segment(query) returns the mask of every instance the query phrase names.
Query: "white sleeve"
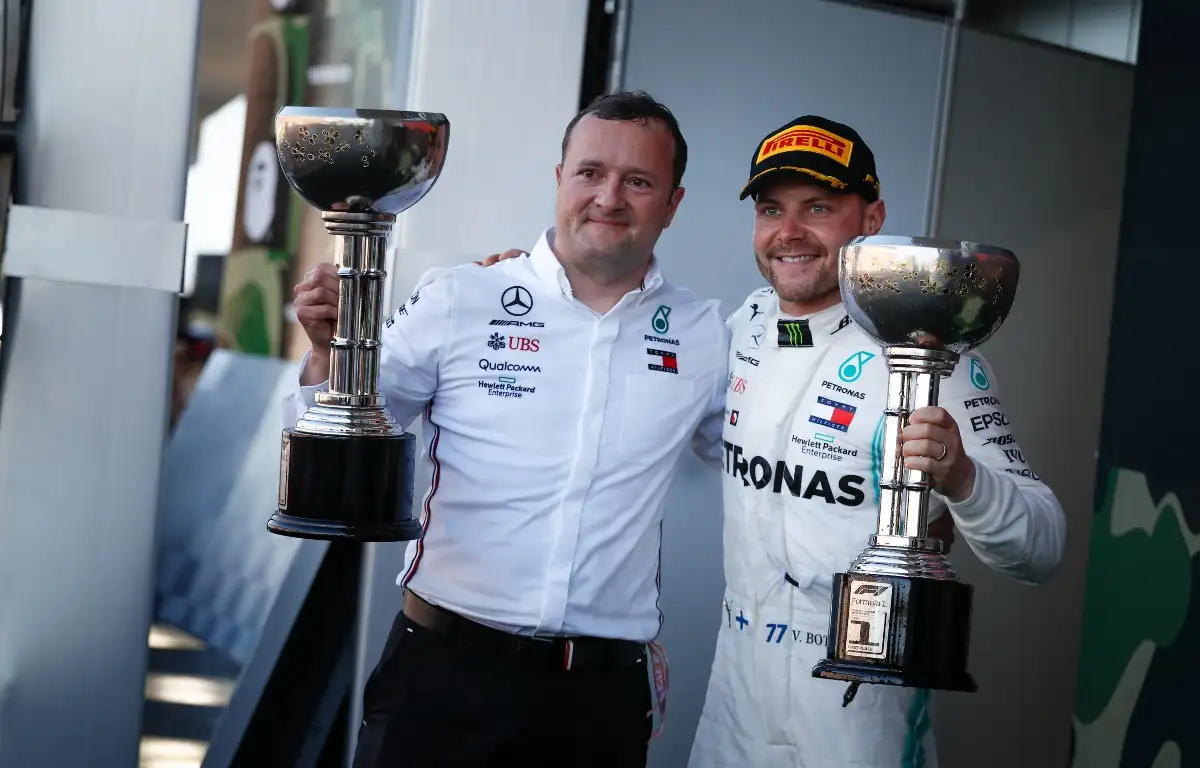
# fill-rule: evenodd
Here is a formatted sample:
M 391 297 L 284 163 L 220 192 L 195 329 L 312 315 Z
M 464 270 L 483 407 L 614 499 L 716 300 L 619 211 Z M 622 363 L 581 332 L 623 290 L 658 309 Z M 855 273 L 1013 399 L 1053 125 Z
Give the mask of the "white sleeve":
M 456 283 L 452 269 L 436 268 L 428 271 L 421 277 L 412 296 L 385 321 L 381 336 L 380 371 L 379 387 L 388 408 L 398 423 L 407 427 L 431 399 L 437 386 L 439 365 L 443 355 L 443 345 L 452 332 L 453 306 L 456 296 Z M 307 363 L 310 353 L 306 353 L 298 368 L 294 388 L 285 395 L 283 414 L 286 428 L 294 425 L 313 402 L 315 393 L 328 390 L 328 380 L 312 386 L 301 386 L 299 374 Z
M 964 501 L 947 504 L 964 539 L 984 564 L 1023 584 L 1038 584 L 1049 580 L 1060 564 L 1065 546 L 1066 522 L 1060 503 L 1051 489 L 1045 485 L 1027 463 L 1001 401 L 993 370 L 977 351 L 962 356 L 952 376 L 943 380 L 939 402 L 957 422 L 966 454 L 973 460 L 976 472 L 972 494 Z M 947 500 L 935 495 L 942 504 Z
M 724 456 L 723 437 L 723 429 L 725 421 L 725 394 L 727 386 L 727 374 L 729 355 L 731 317 L 719 326 L 719 341 L 714 345 L 716 354 L 721 356 L 722 364 L 718 366 L 711 391 L 707 412 L 693 435 L 692 442 L 692 450 L 705 464 L 719 472 L 723 469 Z

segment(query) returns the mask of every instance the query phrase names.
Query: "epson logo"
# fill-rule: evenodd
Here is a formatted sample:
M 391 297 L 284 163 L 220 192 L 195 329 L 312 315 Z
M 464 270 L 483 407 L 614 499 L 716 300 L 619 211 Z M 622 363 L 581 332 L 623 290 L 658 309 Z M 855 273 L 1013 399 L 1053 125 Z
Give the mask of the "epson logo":
M 1009 426 L 1009 420 L 1006 414 L 1001 411 L 997 410 L 992 412 L 971 417 L 970 421 L 973 432 L 978 432 L 989 428 L 993 426 Z
M 496 326 L 532 327 L 539 328 L 543 328 L 545 323 L 541 322 L 492 319 L 489 325 Z

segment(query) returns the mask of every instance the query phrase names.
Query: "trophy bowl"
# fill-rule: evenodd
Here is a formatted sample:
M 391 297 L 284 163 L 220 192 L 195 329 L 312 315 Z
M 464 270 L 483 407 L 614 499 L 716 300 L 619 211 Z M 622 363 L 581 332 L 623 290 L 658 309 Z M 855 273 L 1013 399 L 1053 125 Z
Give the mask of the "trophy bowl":
M 1016 256 L 1006 249 L 971 242 L 879 235 L 857 237 L 842 248 L 839 261 L 839 280 L 842 299 L 852 319 L 883 346 L 912 346 L 946 350 L 961 354 L 982 344 L 996 332 L 1006 319 L 1015 297 L 1020 267 Z
M 446 116 L 436 113 L 287 106 L 278 111 L 275 125 L 276 147 L 281 170 L 296 192 L 315 208 L 325 211 L 400 213 L 418 202 L 433 187 L 443 168 L 449 136 L 449 123 Z
M 415 436 L 396 423 L 379 389 L 379 381 L 387 238 L 398 215 L 419 202 L 432 189 L 443 169 L 449 138 L 449 120 L 439 113 L 302 107 L 288 106 L 278 111 L 274 128 L 279 166 L 293 189 L 319 212 L 327 233 L 333 236 L 338 283 L 338 314 L 330 346 L 328 389 L 314 394 L 314 403 L 283 433 L 278 507 L 268 522 L 270 532 L 291 537 L 356 541 L 406 541 L 419 538 L 423 529 L 413 512 L 413 474 L 415 462 Z

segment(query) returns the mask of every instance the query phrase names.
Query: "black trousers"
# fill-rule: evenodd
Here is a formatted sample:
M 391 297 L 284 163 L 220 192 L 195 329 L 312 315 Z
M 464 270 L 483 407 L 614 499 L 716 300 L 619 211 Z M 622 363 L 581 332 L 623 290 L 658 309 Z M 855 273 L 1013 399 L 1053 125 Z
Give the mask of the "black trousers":
M 565 670 L 561 651 L 515 650 L 480 641 L 474 633 L 456 634 L 427 629 L 401 612 L 397 616 L 379 661 L 365 685 L 362 722 L 353 768 L 472 766 L 519 766 L 523 768 L 644 768 L 652 726 L 650 685 L 646 657 L 594 661 Z

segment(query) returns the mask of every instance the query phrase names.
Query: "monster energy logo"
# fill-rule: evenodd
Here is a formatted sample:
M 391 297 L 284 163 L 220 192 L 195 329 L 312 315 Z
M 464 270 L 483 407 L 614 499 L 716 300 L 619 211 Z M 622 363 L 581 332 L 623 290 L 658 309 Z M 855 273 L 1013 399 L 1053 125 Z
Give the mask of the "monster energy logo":
M 657 334 L 666 334 L 669 330 L 669 315 L 671 311 L 671 307 L 664 305 L 659 305 L 654 314 L 652 320 L 652 327 Z
M 777 324 L 778 330 L 778 347 L 812 347 L 813 343 L 811 331 L 807 320 L 779 320 Z

